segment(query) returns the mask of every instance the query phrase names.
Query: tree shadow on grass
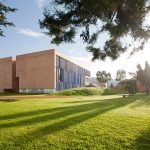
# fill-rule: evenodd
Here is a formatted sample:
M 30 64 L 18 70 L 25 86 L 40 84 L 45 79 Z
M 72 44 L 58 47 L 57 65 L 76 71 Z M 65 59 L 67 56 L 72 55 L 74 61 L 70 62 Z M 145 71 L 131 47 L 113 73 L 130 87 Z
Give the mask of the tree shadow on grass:
M 0 102 L 12 102 L 19 101 L 17 99 L 0 99 Z
M 137 96 L 139 97 L 137 101 L 137 102 L 132 105 L 131 108 L 134 108 L 144 106 L 150 107 L 150 96 L 148 95 L 144 96 L 145 97 L 141 96 Z
M 64 107 L 59 107 L 53 108 L 43 109 L 33 110 L 35 111 L 24 112 L 12 114 L 0 116 L 0 120 L 4 120 L 20 118 L 33 116 L 40 115 L 48 113 L 53 113 L 59 111 L 63 111 L 67 109 L 75 108 L 78 106 L 66 106 Z M 102 101 L 100 100 L 82 100 L 84 101 L 80 101 L 64 102 L 65 103 L 72 104 L 77 103 L 82 104 L 80 103 L 85 103 L 90 102 L 92 104 L 94 102 L 98 102 L 100 105 Z M 90 104 L 85 104 L 84 106 L 83 104 L 83 108 L 88 105 Z M 110 101 L 114 100 L 116 99 L 107 99 Z M 104 104 L 107 103 L 106 100 Z M 82 105 L 80 105 L 81 106 L 82 108 Z
M 0 116 L 0 120 L 2 121 L 3 120 L 10 120 L 19 118 L 30 117 L 38 115 L 40 115 L 48 113 L 54 113 L 55 112 L 64 110 L 68 108 L 69 107 L 56 107 L 54 108 L 40 109 L 37 110 L 24 112 L 18 113 L 13 114 L 5 115 Z
M 138 150 L 150 150 L 150 127 L 149 129 L 145 131 L 142 133 L 141 132 L 141 136 L 138 137 L 135 142 L 136 148 Z
M 88 111 L 85 113 L 79 115 L 73 116 L 70 117 L 61 121 L 57 122 L 56 123 L 45 126 L 30 133 L 30 136 L 38 138 L 39 136 L 37 135 L 43 136 L 56 133 L 57 132 L 61 131 L 76 125 L 93 118 L 104 113 L 113 109 L 114 108 L 116 107 L 113 106 L 108 106 L 104 107 L 100 109 L 96 108 L 93 110 Z
M 4 127 L 5 128 L 12 127 L 17 131 L 17 127 L 22 127 L 30 125 L 34 125 L 34 131 L 31 127 L 32 130 L 24 133 L 20 133 L 20 135 L 14 138 L 10 139 L 6 139 L 7 141 L 11 140 L 12 145 L 15 147 L 25 147 L 29 144 L 31 144 L 32 140 L 40 139 L 45 136 L 48 135 L 56 133 L 77 125 L 95 117 L 99 115 L 101 115 L 107 112 L 118 108 L 123 107 L 137 100 L 137 98 L 117 98 L 119 99 L 115 99 L 97 100 L 92 101 L 91 99 L 92 103 L 86 103 L 88 104 L 83 103 L 79 104 L 80 105 L 61 107 L 53 108 L 40 110 L 17 114 L 17 118 L 33 116 L 32 117 L 34 118 L 24 118 L 24 120 L 18 121 L 12 120 L 15 122 L 11 123 L 1 124 L 0 127 L 2 131 Z M 7 117 L 11 119 L 12 116 L 13 120 L 15 116 L 7 115 Z M 40 124 L 40 126 L 36 125 L 42 122 L 44 124 Z M 42 116 L 36 116 L 38 115 L 44 115 Z
M 44 122 L 48 122 L 46 126 L 42 127 L 30 132 L 30 133 L 24 136 L 31 137 L 29 136 L 36 138 L 57 132 L 68 128 L 93 118 L 104 113 L 118 108 L 123 107 L 137 100 L 135 99 L 137 98 L 123 98 L 125 99 L 119 98 L 120 99 L 115 99 L 99 100 L 101 101 L 95 100 L 96 101 L 91 100 L 92 102 L 93 103 L 89 103 L 80 105 L 64 107 L 53 108 L 51 109 L 47 109 L 36 111 L 25 113 L 17 114 L 16 118 L 17 117 L 27 116 L 26 117 L 33 115 L 33 118 L 25 119 L 26 120 L 17 121 L 12 123 L 8 123 L 2 124 L 0 126 L 1 129 L 11 127 L 20 127 L 31 125 L 35 125 L 35 126 L 39 123 Z M 7 116 L 7 118 L 13 118 L 16 116 Z M 37 116 L 35 115 L 40 115 L 40 114 L 44 116 Z M 51 113 L 53 114 L 46 114 L 48 113 L 52 112 Z M 53 120 L 56 120 L 56 121 L 53 122 Z M 61 120 L 57 120 L 58 119 L 62 119 Z
M 52 113 L 53 112 L 66 110 L 67 109 L 72 107 L 57 107 L 55 108 L 41 109 L 36 110 L 34 111 L 24 112 L 12 114 L 0 116 L 0 120 L 4 120 L 13 119 L 27 117 L 39 115 L 48 113 Z M 84 101 L 79 101 L 67 102 L 63 102 L 66 103 L 70 104 L 75 103 L 81 103 L 92 102 L 96 101 L 96 102 L 100 100 L 92 100 L 86 101 L 88 100 L 82 100 Z M 2 101 L 5 102 L 9 102 L 7 101 Z M 11 102 L 11 101 L 12 100 L 8 101 Z M 13 99 L 12 102 L 14 101 Z
M 116 103 L 118 103 L 115 99 L 113 103 L 111 103 L 111 100 L 108 101 L 97 101 L 92 103 L 88 103 L 86 104 L 73 106 L 65 107 L 55 108 L 41 111 L 37 112 L 36 113 L 33 117 L 28 119 L 16 121 L 17 122 L 12 122 L 0 124 L 0 128 L 4 128 L 15 127 L 25 126 L 29 125 L 36 124 L 43 122 L 50 121 L 58 119 L 63 118 L 80 113 L 82 113 L 90 111 L 99 109 L 102 113 L 104 108 L 105 112 L 107 110 L 111 110 L 112 107 L 116 108 Z M 30 115 L 35 113 L 35 111 L 34 113 L 30 113 Z M 42 115 L 43 116 L 38 116 L 38 115 Z M 51 115 L 50 113 L 51 111 Z

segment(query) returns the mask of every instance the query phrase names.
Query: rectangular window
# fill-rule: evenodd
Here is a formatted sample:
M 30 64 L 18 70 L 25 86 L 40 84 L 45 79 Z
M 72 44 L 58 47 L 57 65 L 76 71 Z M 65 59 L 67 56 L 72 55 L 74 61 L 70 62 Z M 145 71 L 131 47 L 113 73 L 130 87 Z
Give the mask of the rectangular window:
M 74 83 L 76 83 L 76 73 L 74 73 Z
M 56 83 L 58 80 L 58 68 L 56 66 Z
M 59 68 L 59 81 L 62 82 L 63 82 L 64 74 L 64 70 L 61 68 Z

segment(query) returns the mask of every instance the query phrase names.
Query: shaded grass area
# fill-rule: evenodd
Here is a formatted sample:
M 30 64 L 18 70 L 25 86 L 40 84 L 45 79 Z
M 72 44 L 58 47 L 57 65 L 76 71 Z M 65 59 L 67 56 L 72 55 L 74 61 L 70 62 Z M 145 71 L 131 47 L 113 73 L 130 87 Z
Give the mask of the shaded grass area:
M 82 97 L 69 98 L 57 99 L 35 100 L 27 101 L 24 100 L 20 101 L 15 101 L 11 103 L 4 102 L 0 102 L 0 149 L 43 149 L 93 149 L 133 149 L 146 150 L 150 149 L 150 96 L 141 95 L 137 95 L 132 98 L 119 98 L 119 96 L 104 96 Z

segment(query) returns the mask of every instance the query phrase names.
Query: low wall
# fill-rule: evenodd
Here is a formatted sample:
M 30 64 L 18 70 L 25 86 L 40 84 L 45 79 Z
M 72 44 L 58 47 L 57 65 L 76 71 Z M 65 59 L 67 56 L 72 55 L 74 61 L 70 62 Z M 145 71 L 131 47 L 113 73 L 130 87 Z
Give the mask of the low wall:
M 19 89 L 19 93 L 51 93 L 55 92 L 55 89 L 42 89 L 44 88 L 39 89 L 27 88 L 25 89 Z

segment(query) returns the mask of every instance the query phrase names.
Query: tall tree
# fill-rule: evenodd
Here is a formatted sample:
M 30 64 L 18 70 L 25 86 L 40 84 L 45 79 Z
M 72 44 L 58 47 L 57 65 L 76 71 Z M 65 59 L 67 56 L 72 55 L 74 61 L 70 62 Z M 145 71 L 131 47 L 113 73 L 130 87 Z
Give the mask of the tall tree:
M 114 60 L 118 58 L 120 54 L 125 52 L 130 45 L 136 45 L 135 42 L 140 44 L 132 49 L 132 54 L 137 51 L 142 50 L 146 42 L 150 36 L 150 25 L 145 20 L 147 16 L 150 11 L 150 0 L 52 0 L 49 5 L 45 8 L 43 13 L 44 19 L 39 21 L 41 29 L 47 29 L 47 33 L 52 39 L 51 43 L 59 44 L 64 42 L 67 43 L 73 43 L 75 39 L 76 35 L 81 35 L 80 36 L 87 45 L 87 50 L 92 53 L 93 57 L 92 60 L 99 59 L 104 60 L 108 57 Z M 104 46 L 95 47 L 95 44 L 98 44 L 97 40 L 100 36 L 104 32 L 108 34 Z M 125 39 L 129 39 L 130 36 L 131 42 Z
M 104 83 L 110 80 L 111 80 L 111 74 L 110 73 L 106 73 L 106 71 L 98 71 L 96 74 L 97 80 L 100 82 Z
M 143 70 L 140 64 L 137 65 L 137 69 L 136 73 L 130 73 L 130 75 L 132 75 L 136 80 L 140 81 L 143 86 L 145 87 L 147 95 L 148 93 L 149 95 L 150 89 L 150 66 L 147 61 L 146 63 L 145 61 L 145 67 Z
M 117 69 L 116 76 L 116 80 L 118 81 L 122 81 L 126 79 L 126 71 L 124 69 L 120 70 L 122 69 L 118 70 Z
M 122 81 L 119 83 L 119 84 L 123 86 L 123 88 L 129 92 L 129 94 L 130 94 L 134 95 L 136 92 L 136 80 L 134 79 L 126 79 Z
M 2 2 L 0 2 L 0 36 L 4 36 L 3 32 L 2 27 L 13 26 L 15 25 L 13 23 L 8 21 L 6 15 L 11 12 L 15 12 L 17 10 L 14 8 L 12 8 L 8 6 L 5 6 L 7 5 Z

